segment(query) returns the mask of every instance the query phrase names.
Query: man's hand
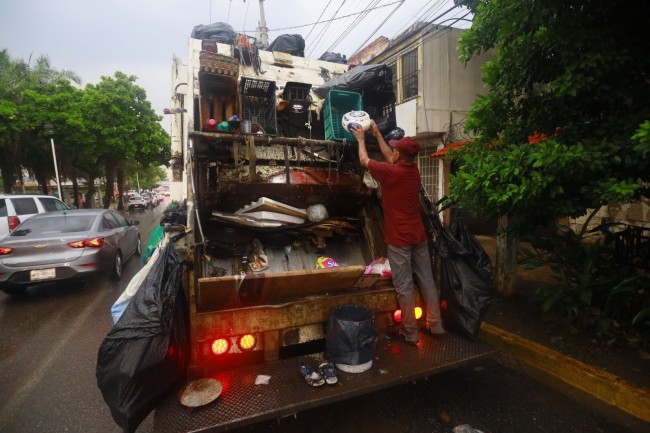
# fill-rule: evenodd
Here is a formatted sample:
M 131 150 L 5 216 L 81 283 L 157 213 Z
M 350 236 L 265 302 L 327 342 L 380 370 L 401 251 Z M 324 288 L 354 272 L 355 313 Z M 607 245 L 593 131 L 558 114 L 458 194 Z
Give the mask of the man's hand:
M 374 120 L 371 120 L 370 130 L 371 130 L 372 135 L 376 138 L 379 136 L 377 135 L 381 136 L 381 133 L 377 125 Z
M 351 125 L 350 128 L 351 131 L 357 140 L 357 141 L 361 141 L 362 139 L 365 143 L 365 132 L 361 126 L 357 125 Z

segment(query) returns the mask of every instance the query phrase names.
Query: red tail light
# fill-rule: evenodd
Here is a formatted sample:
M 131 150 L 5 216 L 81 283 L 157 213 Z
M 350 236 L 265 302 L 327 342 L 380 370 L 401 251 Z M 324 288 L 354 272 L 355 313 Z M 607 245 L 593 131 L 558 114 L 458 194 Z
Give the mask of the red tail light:
M 7 255 L 13 252 L 13 248 L 9 247 L 0 247 L 0 256 L 5 255 Z
M 9 232 L 12 232 L 20 223 L 20 219 L 16 216 L 9 216 L 8 218 L 8 222 Z
M 101 247 L 104 243 L 104 237 L 98 237 L 96 238 L 82 240 L 68 243 L 68 246 L 75 248 L 83 248 L 88 247 L 93 248 L 97 248 Z
M 228 352 L 230 345 L 229 341 L 227 339 L 223 338 L 219 338 L 214 340 L 211 346 L 212 353 L 215 355 L 221 355 Z
M 399 309 L 394 311 L 393 315 L 393 319 L 395 323 L 401 323 L 401 309 L 400 311 Z M 421 307 L 415 307 L 415 314 L 416 320 L 421 318 L 423 314 L 423 311 Z

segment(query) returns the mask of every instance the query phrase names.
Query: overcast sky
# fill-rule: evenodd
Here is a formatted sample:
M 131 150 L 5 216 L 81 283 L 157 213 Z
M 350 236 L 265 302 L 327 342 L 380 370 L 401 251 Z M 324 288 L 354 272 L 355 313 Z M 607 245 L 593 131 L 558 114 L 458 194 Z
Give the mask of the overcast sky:
M 170 74 L 172 55 L 187 61 L 187 41 L 195 25 L 226 21 L 237 31 L 244 31 L 253 37 L 259 20 L 259 0 L 253 0 L 56 0 L 0 0 L 0 48 L 6 48 L 13 59 L 27 59 L 47 55 L 54 69 L 74 71 L 83 79 L 82 85 L 99 83 L 101 76 L 113 76 L 117 70 L 138 77 L 136 83 L 145 89 L 155 111 L 160 115 L 169 102 L 171 93 Z M 464 8 L 457 8 L 446 14 L 447 10 L 453 7 L 453 0 L 347 0 L 264 0 L 264 8 L 270 43 L 280 34 L 301 34 L 306 41 L 305 57 L 318 58 L 325 51 L 337 52 L 351 57 L 369 37 L 369 42 L 380 36 L 391 38 L 418 20 L 433 21 L 457 27 L 469 27 L 469 22 L 461 21 L 454 24 L 450 19 L 464 16 L 468 10 Z M 346 31 L 360 15 L 333 21 L 329 24 L 309 25 L 363 11 L 368 6 L 375 7 L 350 32 Z M 169 131 L 168 124 L 165 119 L 162 124 Z

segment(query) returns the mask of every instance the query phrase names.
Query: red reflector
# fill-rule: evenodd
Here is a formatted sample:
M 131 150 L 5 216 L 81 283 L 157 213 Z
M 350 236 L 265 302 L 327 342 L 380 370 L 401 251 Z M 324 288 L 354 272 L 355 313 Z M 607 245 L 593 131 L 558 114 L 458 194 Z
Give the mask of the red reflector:
M 103 237 L 100 237 L 96 238 L 70 242 L 67 245 L 73 248 L 86 248 L 84 247 L 98 248 L 102 246 L 104 242 L 104 238 Z
M 243 351 L 247 351 L 251 350 L 255 347 L 256 343 L 256 339 L 254 335 L 250 334 L 247 334 L 240 337 L 239 336 L 238 343 L 238 347 Z
M 5 255 L 10 254 L 13 250 L 13 248 L 9 247 L 0 247 L 0 255 Z
M 8 222 L 9 232 L 12 232 L 20 223 L 20 219 L 16 216 L 9 216 L 8 218 Z
M 228 352 L 228 350 L 230 345 L 228 340 L 223 338 L 219 338 L 221 339 L 215 339 L 212 344 L 211 347 L 212 352 L 216 355 L 220 355 Z

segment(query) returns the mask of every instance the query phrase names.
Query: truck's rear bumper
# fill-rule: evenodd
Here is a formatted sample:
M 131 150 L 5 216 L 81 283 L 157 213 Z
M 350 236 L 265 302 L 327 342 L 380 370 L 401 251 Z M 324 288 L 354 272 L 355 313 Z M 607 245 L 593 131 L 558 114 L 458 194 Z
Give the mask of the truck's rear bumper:
M 217 400 L 201 408 L 190 410 L 180 405 L 177 398 L 178 390 L 174 390 L 156 410 L 154 417 L 154 432 L 218 432 L 270 419 L 283 417 L 297 412 L 364 394 L 461 366 L 495 353 L 495 349 L 479 341 L 473 342 L 449 333 L 441 336 L 422 335 L 420 348 L 391 340 L 381 335 L 371 370 L 357 374 L 338 372 L 338 384 L 334 386 L 325 385 L 318 388 L 310 388 L 298 372 L 301 362 L 314 368 L 323 360 L 321 354 L 299 357 L 217 373 L 212 376 L 223 384 L 223 392 Z M 269 385 L 254 385 L 257 375 L 271 376 Z

